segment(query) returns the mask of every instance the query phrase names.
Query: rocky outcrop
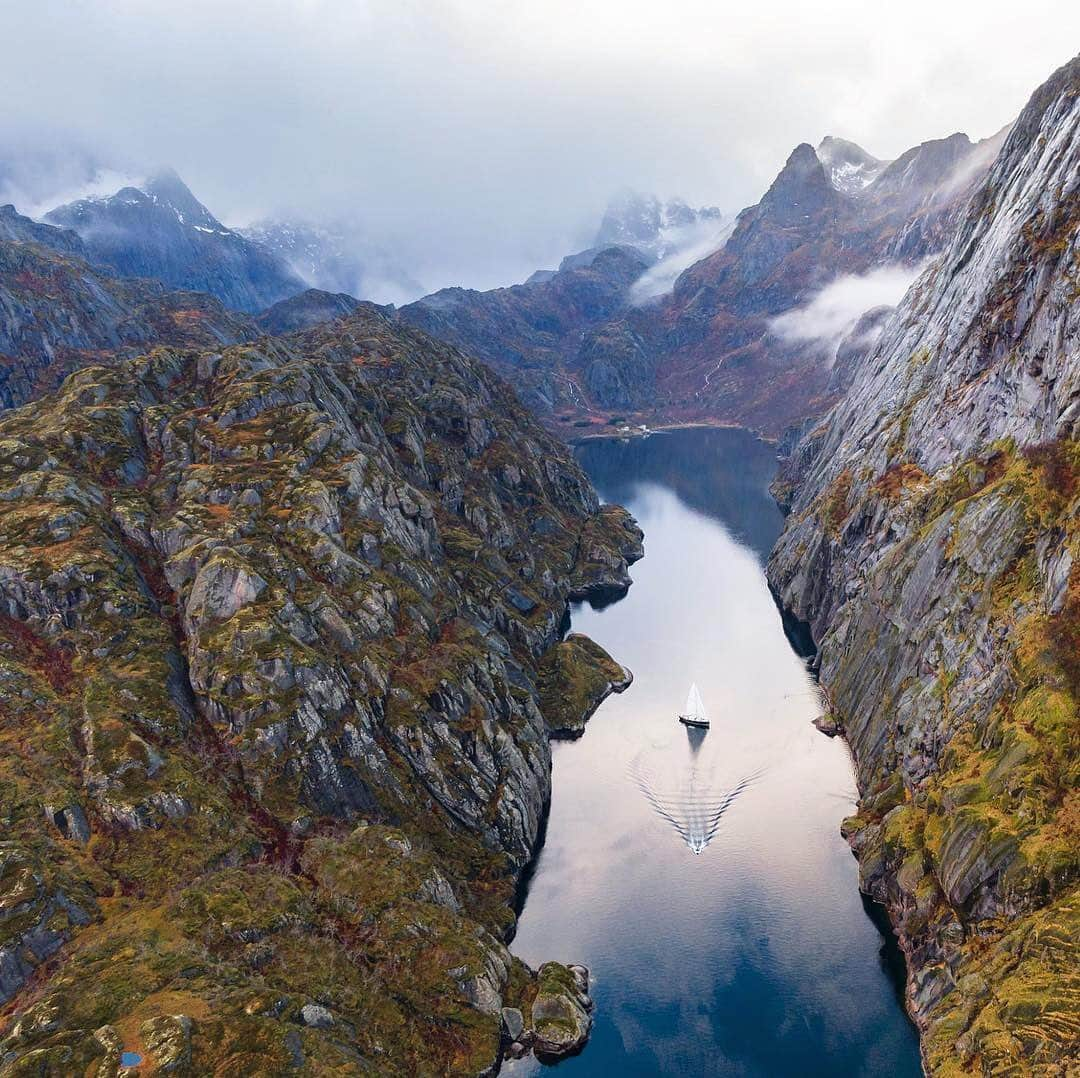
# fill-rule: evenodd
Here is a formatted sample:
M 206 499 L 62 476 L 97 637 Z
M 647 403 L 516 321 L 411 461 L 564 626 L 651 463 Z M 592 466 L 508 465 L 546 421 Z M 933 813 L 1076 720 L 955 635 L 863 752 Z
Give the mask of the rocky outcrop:
M 0 972 L 11 1015 L 0 1042 L 4 1070 L 56 1074 L 118 1064 L 121 1052 L 136 1051 L 179 1073 L 287 1071 L 478 1074 L 499 1057 L 503 1006 L 527 1012 L 537 979 L 505 950 L 517 875 L 533 854 L 550 791 L 550 751 L 540 670 L 560 635 L 570 596 L 624 590 L 642 535 L 621 509 L 604 506 L 565 449 L 544 434 L 493 373 L 460 353 L 365 306 L 347 319 L 291 336 L 212 350 L 169 349 L 72 375 L 56 394 L 0 418 L 0 779 L 5 827 L 0 913 Z
M 561 1057 L 577 1051 L 585 1044 L 591 1027 L 593 1003 L 589 994 L 589 973 L 586 967 L 549 962 L 540 967 L 538 974 L 537 992 L 531 1007 L 531 1045 L 539 1057 Z
M 618 663 L 598 644 L 582 634 L 572 633 L 549 649 L 540 662 L 538 684 L 542 709 L 549 731 L 553 737 L 572 739 L 580 736 L 584 731 L 586 722 L 609 695 L 622 692 L 633 682 L 632 674 Z
M 311 328 L 321 323 L 344 317 L 352 313 L 360 302 L 346 293 L 335 294 L 314 289 L 310 289 L 275 304 L 256 316 L 255 321 L 264 332 L 276 335 L 295 332 Z
M 52 250 L 60 254 L 72 256 L 85 260 L 88 256 L 85 247 L 77 233 L 71 230 L 40 223 L 18 213 L 14 205 L 9 204 L 0 206 L 0 241 L 8 243 L 32 243 Z
M 832 712 L 853 750 L 861 795 L 859 812 L 843 828 L 860 860 L 863 888 L 889 908 L 909 960 L 908 1003 L 922 1031 L 926 1064 L 944 1073 L 1067 1073 L 1080 1043 L 1078 958 L 1080 853 L 1076 792 L 1080 785 L 1078 629 L 1080 583 L 1072 568 L 1080 551 L 1080 306 L 1076 301 L 1080 238 L 1080 58 L 1057 72 L 1031 99 L 969 203 L 950 246 L 907 296 L 857 369 L 844 400 L 796 445 L 785 484 L 793 511 L 769 565 L 770 582 L 783 602 L 813 627 Z

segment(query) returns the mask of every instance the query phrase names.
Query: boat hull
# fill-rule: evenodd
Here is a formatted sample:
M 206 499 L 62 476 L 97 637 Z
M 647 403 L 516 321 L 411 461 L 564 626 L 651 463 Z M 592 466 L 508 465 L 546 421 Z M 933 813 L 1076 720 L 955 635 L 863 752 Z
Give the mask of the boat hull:
M 704 721 L 681 715 L 679 717 L 679 721 L 685 725 L 696 728 L 708 729 L 710 725 L 708 721 Z

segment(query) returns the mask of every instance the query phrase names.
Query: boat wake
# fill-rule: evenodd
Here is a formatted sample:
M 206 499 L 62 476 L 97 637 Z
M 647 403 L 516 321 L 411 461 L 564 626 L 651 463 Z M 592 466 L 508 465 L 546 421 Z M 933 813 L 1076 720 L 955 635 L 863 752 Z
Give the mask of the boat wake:
M 671 825 L 694 854 L 701 854 L 716 836 L 722 819 L 737 799 L 763 775 L 764 769 L 758 769 L 744 776 L 731 786 L 720 786 L 714 767 L 702 767 L 694 761 L 681 779 L 659 775 L 645 763 L 640 753 L 630 764 L 629 774 L 657 814 Z

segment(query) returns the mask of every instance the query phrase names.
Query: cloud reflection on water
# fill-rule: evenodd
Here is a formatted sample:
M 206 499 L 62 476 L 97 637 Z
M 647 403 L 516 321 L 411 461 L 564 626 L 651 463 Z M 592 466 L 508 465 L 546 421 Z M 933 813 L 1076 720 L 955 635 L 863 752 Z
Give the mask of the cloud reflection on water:
M 891 1075 L 914 1078 L 920 1073 L 917 1042 L 877 958 L 882 936 L 863 913 L 854 861 L 838 830 L 855 794 L 845 743 L 823 737 L 811 724 L 821 704 L 803 659 L 792 651 L 762 575 L 762 560 L 782 521 L 768 497 L 769 451 L 739 431 L 682 431 L 626 447 L 608 442 L 584 452 L 604 498 L 624 497 L 646 531 L 646 558 L 633 567 L 634 585 L 626 598 L 604 610 L 575 607 L 572 627 L 594 637 L 636 675 L 631 690 L 608 699 L 591 720 L 581 741 L 553 745 L 553 795 L 546 841 L 528 891 L 512 950 L 532 966 L 551 959 L 585 962 L 593 972 L 597 1009 L 591 1044 L 582 1055 L 559 1064 L 560 1077 L 688 1075 Z M 699 684 L 712 724 L 706 733 L 679 725 L 677 715 L 689 682 Z M 535 1059 L 506 1067 L 515 1078 L 534 1073 Z M 666 815 L 638 788 L 640 777 Z

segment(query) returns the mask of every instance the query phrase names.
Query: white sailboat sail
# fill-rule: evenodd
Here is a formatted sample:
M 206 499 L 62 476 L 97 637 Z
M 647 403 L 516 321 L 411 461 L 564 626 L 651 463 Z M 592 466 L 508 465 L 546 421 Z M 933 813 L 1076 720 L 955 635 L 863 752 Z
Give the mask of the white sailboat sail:
M 684 715 L 688 718 L 698 722 L 707 723 L 708 719 L 702 699 L 696 683 L 692 683 L 688 693 Z

